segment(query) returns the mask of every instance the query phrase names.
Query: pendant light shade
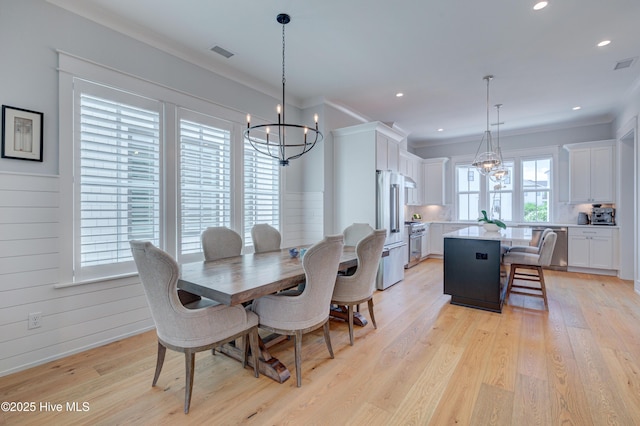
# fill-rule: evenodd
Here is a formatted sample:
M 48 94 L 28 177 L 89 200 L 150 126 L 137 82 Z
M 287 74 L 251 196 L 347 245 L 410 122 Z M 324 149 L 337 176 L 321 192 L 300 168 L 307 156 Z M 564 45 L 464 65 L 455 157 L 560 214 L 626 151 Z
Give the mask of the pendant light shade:
M 474 160 L 472 164 L 478 171 L 482 175 L 486 176 L 491 174 L 501 163 L 500 156 L 495 151 L 493 146 L 491 133 L 489 127 L 489 84 L 493 77 L 491 74 L 483 78 L 487 83 L 487 115 L 486 130 L 480 143 Z M 485 142 L 486 144 L 486 151 L 480 152 Z

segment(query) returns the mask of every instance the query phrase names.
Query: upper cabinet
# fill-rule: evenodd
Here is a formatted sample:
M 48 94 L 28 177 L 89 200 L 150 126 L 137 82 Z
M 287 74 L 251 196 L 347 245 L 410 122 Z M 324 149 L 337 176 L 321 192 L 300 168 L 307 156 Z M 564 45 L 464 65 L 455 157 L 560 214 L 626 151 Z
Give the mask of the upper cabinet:
M 422 160 L 422 176 L 423 188 L 422 205 L 445 205 L 445 165 L 448 160 L 447 158 L 434 158 L 432 159 L 426 159 Z
M 404 136 L 379 121 L 332 130 L 334 146 L 334 214 L 334 225 L 339 231 L 354 222 L 376 223 L 376 170 L 389 170 L 398 172 L 399 162 L 399 146 Z
M 382 170 L 399 171 L 399 156 L 400 150 L 399 146 L 400 140 L 398 140 L 388 136 L 384 133 L 380 131 L 377 131 L 375 136 L 376 140 L 376 170 Z
M 575 204 L 582 203 L 615 203 L 615 173 L 614 175 L 615 159 L 615 152 L 614 139 L 605 141 L 565 145 L 564 147 L 569 153 L 569 184 L 570 202 Z
M 399 160 L 399 172 L 404 176 L 411 178 L 416 184 L 415 188 L 406 188 L 406 192 L 405 201 L 407 205 L 422 205 L 422 200 L 423 190 L 421 158 L 414 154 L 408 152 L 404 150 L 400 150 Z

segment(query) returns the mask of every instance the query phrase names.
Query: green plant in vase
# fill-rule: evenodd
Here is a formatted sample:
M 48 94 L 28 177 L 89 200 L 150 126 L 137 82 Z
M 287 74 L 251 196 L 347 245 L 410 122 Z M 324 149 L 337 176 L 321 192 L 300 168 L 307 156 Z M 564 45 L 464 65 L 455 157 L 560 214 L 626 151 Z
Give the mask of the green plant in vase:
M 482 210 L 481 212 L 483 216 L 477 220 L 479 221 L 477 222 L 482 222 L 484 224 L 490 225 L 494 225 L 498 228 L 494 229 L 497 231 L 499 228 L 506 229 L 506 226 L 507 227 L 505 223 L 497 219 L 489 219 L 485 210 Z M 485 226 L 485 229 L 490 230 L 494 227 L 489 226 Z

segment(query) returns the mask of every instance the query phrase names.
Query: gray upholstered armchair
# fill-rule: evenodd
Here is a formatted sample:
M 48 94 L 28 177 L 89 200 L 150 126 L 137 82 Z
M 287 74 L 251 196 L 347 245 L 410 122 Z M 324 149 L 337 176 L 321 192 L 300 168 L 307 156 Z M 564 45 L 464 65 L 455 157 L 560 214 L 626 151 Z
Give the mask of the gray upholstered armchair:
M 331 298 L 343 248 L 343 235 L 337 236 L 328 236 L 308 249 L 306 253 L 301 260 L 304 268 L 306 279 L 306 284 L 303 291 L 298 295 L 286 295 L 282 293 L 264 296 L 253 301 L 252 309 L 260 318 L 260 327 L 273 333 L 294 336 L 297 387 L 301 387 L 301 355 L 302 335 L 323 326 L 324 330 L 324 338 L 331 357 L 334 357 L 331 345 L 329 330 L 329 315 Z
M 366 236 L 372 233 L 374 230 L 369 224 L 365 223 L 354 223 L 343 230 L 344 239 L 344 246 L 356 246 L 359 241 Z
M 226 227 L 207 227 L 201 235 L 201 241 L 205 259 L 207 261 L 236 256 L 240 256 L 242 249 L 242 238 L 238 233 Z
M 251 234 L 255 253 L 280 250 L 281 240 L 281 236 L 280 232 L 269 224 L 263 223 L 265 224 L 257 224 L 252 227 Z
M 375 290 L 375 286 L 376 278 L 386 236 L 386 229 L 379 229 L 366 236 L 357 243 L 356 248 L 356 253 L 358 261 L 358 266 L 353 275 L 342 276 L 342 275 L 337 276 L 336 282 L 331 303 L 346 306 L 348 310 L 348 320 L 350 343 L 352 346 L 354 342 L 353 328 L 354 318 L 353 307 L 366 301 L 368 303 L 369 315 L 373 324 L 374 328 L 377 328 L 373 310 L 373 294 Z
M 241 337 L 245 348 L 243 366 L 247 364 L 247 336 L 249 337 L 254 366 L 254 375 L 258 378 L 258 336 L 257 332 L 258 316 L 241 306 L 217 305 L 199 309 L 187 309 L 181 303 L 177 293 L 177 284 L 179 276 L 179 266 L 172 257 L 149 242 L 131 240 L 130 245 L 156 328 L 158 339 L 158 351 L 156 368 L 152 386 L 156 384 L 162 368 L 167 348 L 185 353 L 186 379 L 184 412 L 188 414 L 192 390 L 196 352 L 207 350 Z

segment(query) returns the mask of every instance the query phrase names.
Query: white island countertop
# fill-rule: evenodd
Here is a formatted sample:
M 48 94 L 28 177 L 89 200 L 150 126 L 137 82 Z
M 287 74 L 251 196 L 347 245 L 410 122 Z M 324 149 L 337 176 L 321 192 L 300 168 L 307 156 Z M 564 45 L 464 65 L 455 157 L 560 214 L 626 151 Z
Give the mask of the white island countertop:
M 526 228 L 508 227 L 495 232 L 486 231 L 483 226 L 471 226 L 448 233 L 447 233 L 442 236 L 445 238 L 478 239 L 479 240 L 496 240 L 515 245 L 528 245 L 532 239 L 532 228 Z

